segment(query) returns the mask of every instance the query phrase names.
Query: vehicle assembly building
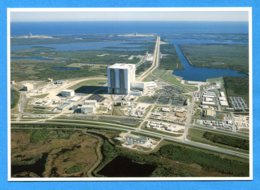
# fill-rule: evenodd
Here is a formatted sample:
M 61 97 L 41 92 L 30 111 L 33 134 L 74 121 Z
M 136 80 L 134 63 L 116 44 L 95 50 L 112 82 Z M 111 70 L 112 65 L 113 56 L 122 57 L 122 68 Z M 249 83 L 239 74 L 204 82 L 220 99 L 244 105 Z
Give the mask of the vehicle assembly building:
M 108 93 L 115 94 L 124 94 L 126 95 L 130 93 L 131 83 L 135 81 L 135 73 L 136 69 L 135 64 L 129 64 L 117 63 L 112 65 L 107 68 L 108 84 Z

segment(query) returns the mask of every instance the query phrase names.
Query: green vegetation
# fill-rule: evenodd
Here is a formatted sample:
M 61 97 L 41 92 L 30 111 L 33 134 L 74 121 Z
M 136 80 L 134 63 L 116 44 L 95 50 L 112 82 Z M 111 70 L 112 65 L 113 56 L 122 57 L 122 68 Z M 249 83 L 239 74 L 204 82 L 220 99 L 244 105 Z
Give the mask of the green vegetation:
M 19 167 L 17 168 L 23 167 L 21 171 L 12 172 L 12 176 L 17 177 L 63 177 L 67 176 L 74 177 L 78 177 L 87 176 L 87 173 L 98 160 L 96 149 L 100 143 L 97 138 L 92 135 L 88 135 L 85 130 L 65 129 L 56 129 L 46 128 L 42 124 L 40 129 L 37 124 L 35 130 L 32 125 L 31 128 L 26 127 L 25 129 L 22 128 L 11 130 L 11 139 L 12 143 L 11 152 L 12 152 L 11 161 L 12 168 Z M 81 159 L 86 158 L 88 159 Z
M 196 66 L 214 68 L 227 68 L 243 72 L 244 73 L 248 74 L 249 69 L 248 64 L 248 46 L 246 45 L 233 45 L 235 44 L 229 45 L 214 45 L 208 44 L 210 45 L 182 45 L 180 46 L 183 52 L 188 59 L 192 65 Z
M 50 138 L 53 139 L 69 139 L 69 138 L 73 133 L 73 131 L 67 130 L 52 130 L 44 128 L 43 129 L 37 130 L 33 130 L 30 137 L 30 142 L 33 143 L 37 143 L 42 142 Z
M 162 54 L 165 54 L 160 61 L 159 69 L 170 70 L 182 69 L 182 64 L 181 64 L 175 49 L 173 45 L 171 44 L 162 44 L 160 50 Z
M 106 163 L 110 161 L 115 158 L 115 157 L 119 155 L 119 149 L 114 147 L 114 145 L 113 145 L 109 142 L 106 140 L 104 140 L 101 150 L 103 156 L 103 160 L 101 161 L 104 163 Z
M 120 148 L 109 143 L 105 141 L 102 147 L 102 152 L 104 159 L 99 167 L 96 171 L 98 171 L 113 159 L 119 156 L 130 158 L 133 162 L 150 164 L 156 166 L 156 168 L 152 174 L 152 176 L 158 177 L 159 176 L 169 177 L 178 176 L 188 177 L 195 176 L 209 176 L 213 175 L 224 176 L 249 176 L 249 169 L 248 162 L 242 159 L 236 158 L 229 156 L 220 155 L 214 154 L 204 150 L 198 149 L 191 147 L 174 144 L 168 144 L 161 147 L 156 153 L 146 154 L 134 151 L 130 151 L 124 148 Z
M 93 51 L 95 50 L 79 51 L 62 51 L 56 52 L 55 57 L 61 57 L 69 62 L 73 63 L 78 62 L 78 63 L 95 64 L 101 64 L 108 65 L 113 64 L 117 62 L 130 63 L 136 63 L 140 60 L 139 59 L 135 57 L 132 59 L 128 59 L 131 55 L 142 54 L 144 54 L 144 52 L 141 53 L 137 51 L 138 52 L 132 51 L 119 51 L 123 48 L 117 51 L 107 50 L 99 50 Z M 124 55 L 126 56 L 121 56 Z
M 197 87 L 192 85 L 182 84 L 180 79 L 177 77 L 173 75 L 172 76 L 172 71 L 168 70 L 165 70 L 157 69 L 145 79 L 145 81 L 158 80 L 162 80 L 168 83 L 181 88 L 185 92 L 192 91 L 196 91 L 197 89 Z
M 17 104 L 19 100 L 19 92 L 17 90 L 13 89 L 11 89 L 11 109 L 16 107 Z
M 33 143 L 38 143 L 42 141 L 45 141 L 49 136 L 49 131 L 46 129 L 42 129 L 38 130 L 34 130 L 31 135 L 30 138 L 30 142 Z
M 29 80 L 47 80 L 47 78 L 53 78 L 54 80 L 63 79 L 67 79 L 84 77 L 88 76 L 89 77 L 94 76 L 96 77 L 101 76 L 105 76 L 106 72 L 106 68 L 105 66 L 101 67 L 92 67 L 87 65 L 81 67 L 77 69 L 79 70 L 66 70 L 66 66 L 68 65 L 68 64 L 61 62 L 52 61 L 26 60 L 15 60 L 17 61 L 12 61 L 11 68 L 13 72 L 12 73 L 12 80 L 18 81 Z M 58 67 L 65 68 L 64 70 L 55 70 L 53 66 Z
M 103 159 L 101 163 L 94 173 L 98 172 L 103 167 L 112 160 L 118 156 L 123 156 L 129 158 L 134 162 L 151 164 L 157 167 L 151 175 L 154 176 L 218 176 L 248 176 L 248 162 L 243 159 L 238 158 L 221 154 L 219 155 L 208 151 L 174 143 L 164 142 L 163 148 L 162 146 L 158 152 L 148 154 L 130 150 L 116 145 L 112 142 L 116 134 L 112 134 L 107 137 L 103 135 L 97 135 L 103 138 L 101 149 Z M 69 139 L 73 137 L 71 134 L 75 134 L 75 130 L 67 130 L 63 129 L 57 130 L 46 129 L 46 124 L 42 130 L 37 128 L 43 125 L 37 124 L 32 125 L 38 129 L 34 130 L 31 130 L 31 141 L 40 142 L 44 146 L 46 146 L 45 142 L 49 142 L 50 139 L 64 138 Z M 82 155 L 78 154 L 78 161 L 73 164 L 68 164 L 69 167 L 66 168 L 65 172 L 70 174 L 81 172 L 86 169 L 82 163 Z M 75 139 L 71 139 L 72 142 L 68 142 L 65 146 L 71 147 L 71 143 L 74 142 L 77 138 L 81 138 L 81 136 L 74 136 Z M 59 125 L 51 125 L 56 128 Z M 58 146 L 56 143 L 51 146 Z M 50 143 L 54 143 L 56 141 L 50 141 Z M 92 135 L 96 135 L 94 131 Z M 28 125 L 21 125 L 25 127 Z M 99 131 L 96 128 L 95 131 Z M 82 138 L 85 139 L 84 135 Z M 69 134 L 70 138 L 68 138 Z M 97 142 L 95 141 L 91 143 Z
M 139 97 L 137 101 L 139 102 L 148 103 L 155 103 L 158 97 L 156 96 L 143 96 Z
M 147 131 L 152 131 L 158 133 L 167 135 L 171 135 L 173 137 L 179 137 L 183 136 L 183 132 L 184 131 L 180 130 L 179 131 L 175 133 L 164 131 L 162 131 L 150 128 L 146 128 Z M 158 121 L 160 121 L 159 119 Z M 178 133 L 179 132 L 181 133 Z
M 226 145 L 242 149 L 247 150 L 249 150 L 249 140 L 237 138 L 236 137 L 232 137 L 218 134 L 216 134 L 209 132 L 205 132 L 203 135 L 203 137 L 215 143 L 223 144 Z
M 196 110 L 193 117 L 195 118 L 193 119 L 199 119 L 201 117 L 202 113 L 201 114 L 201 109 L 196 109 Z
M 123 116 L 124 116 L 124 112 L 121 108 L 121 106 L 114 106 L 113 109 L 112 115 Z
M 228 159 L 211 153 L 204 152 L 200 150 L 180 145 L 169 144 L 169 145 L 162 146 L 158 153 L 162 156 L 175 160 L 189 164 L 198 164 L 203 168 L 210 171 L 215 171 L 220 172 L 226 174 L 230 174 L 236 176 L 248 176 L 249 174 L 249 167 L 248 163 L 235 160 Z
M 246 103 L 248 104 L 249 102 L 249 78 L 247 77 L 224 77 L 224 85 L 228 96 L 239 96 L 243 97 Z
M 144 63 L 137 67 L 136 70 L 136 75 L 138 75 L 142 73 L 147 70 L 147 69 L 151 67 L 152 63 L 150 62 L 144 62 Z
M 66 172 L 67 174 L 71 174 L 79 172 L 80 172 L 85 168 L 81 165 L 77 164 L 78 165 L 75 165 L 67 169 Z
M 226 135 L 218 133 L 210 132 L 203 130 L 194 128 L 190 128 L 188 138 L 191 140 L 213 145 L 222 147 L 232 149 L 238 148 L 244 150 L 244 152 L 248 152 L 249 148 L 249 140 L 244 137 L 241 137 L 241 138 L 228 135 Z

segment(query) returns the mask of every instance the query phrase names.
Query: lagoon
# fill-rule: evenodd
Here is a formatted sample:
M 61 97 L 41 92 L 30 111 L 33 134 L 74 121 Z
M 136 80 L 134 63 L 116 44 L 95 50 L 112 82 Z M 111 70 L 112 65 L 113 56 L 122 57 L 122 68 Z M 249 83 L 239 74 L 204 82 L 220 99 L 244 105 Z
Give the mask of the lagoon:
M 234 70 L 228 69 L 220 69 L 208 68 L 192 66 L 187 59 L 180 48 L 177 44 L 173 45 L 175 46 L 176 52 L 183 66 L 183 68 L 184 69 L 180 70 L 173 71 L 173 74 L 180 77 L 185 80 L 196 81 L 205 81 L 210 78 L 215 78 L 228 76 L 237 77 L 242 77 L 246 76 L 246 75 L 240 72 Z

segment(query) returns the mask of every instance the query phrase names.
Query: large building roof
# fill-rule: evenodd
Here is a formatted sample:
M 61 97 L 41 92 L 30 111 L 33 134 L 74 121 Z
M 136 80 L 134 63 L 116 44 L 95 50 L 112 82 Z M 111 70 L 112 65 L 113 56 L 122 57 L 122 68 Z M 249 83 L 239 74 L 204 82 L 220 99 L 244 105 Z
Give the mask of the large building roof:
M 109 66 L 108 68 L 119 69 L 131 69 L 135 68 L 135 64 L 131 64 L 121 63 L 116 63 L 114 64 Z

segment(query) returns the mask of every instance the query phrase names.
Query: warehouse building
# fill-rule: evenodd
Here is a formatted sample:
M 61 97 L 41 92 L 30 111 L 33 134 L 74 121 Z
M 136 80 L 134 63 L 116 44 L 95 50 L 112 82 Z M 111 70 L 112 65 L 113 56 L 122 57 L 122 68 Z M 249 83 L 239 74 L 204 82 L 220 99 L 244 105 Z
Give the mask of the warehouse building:
M 92 105 L 83 105 L 81 108 L 81 113 L 86 114 L 91 114 L 96 112 L 96 107 Z
M 70 97 L 75 95 L 75 91 L 74 90 L 66 89 L 64 90 L 62 90 L 60 94 L 61 96 L 66 97 Z

